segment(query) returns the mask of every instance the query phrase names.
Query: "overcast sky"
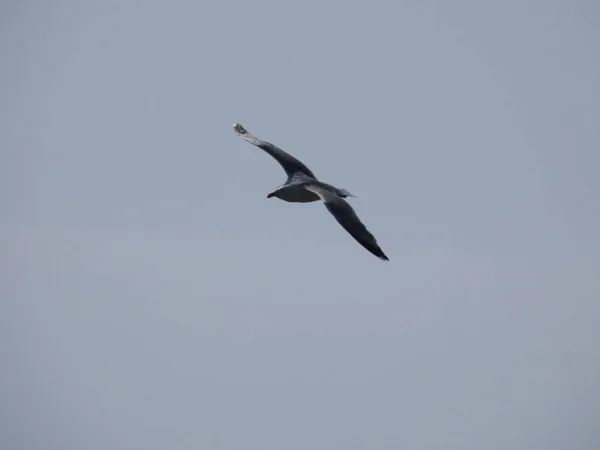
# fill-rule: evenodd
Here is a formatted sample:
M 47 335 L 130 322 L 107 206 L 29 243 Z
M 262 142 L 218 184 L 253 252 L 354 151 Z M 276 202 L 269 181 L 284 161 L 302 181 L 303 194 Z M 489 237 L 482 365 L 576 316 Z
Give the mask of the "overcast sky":
M 597 1 L 302 1 L 11 1 L 0 4 L 0 448 L 10 450 L 322 449 L 525 450 L 597 450 L 600 446 L 600 175 L 600 7 Z M 319 203 L 291 204 L 265 196 L 286 179 L 277 162 L 233 134 L 234 122 L 300 158 L 323 180 L 356 194 L 351 203 L 391 260 L 382 262 L 359 246 Z

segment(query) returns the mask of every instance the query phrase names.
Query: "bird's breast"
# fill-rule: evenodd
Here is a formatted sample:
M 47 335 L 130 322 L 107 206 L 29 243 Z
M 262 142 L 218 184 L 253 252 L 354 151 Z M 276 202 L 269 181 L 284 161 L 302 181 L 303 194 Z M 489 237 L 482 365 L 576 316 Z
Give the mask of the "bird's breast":
M 314 193 L 309 191 L 305 189 L 300 185 L 289 185 L 280 187 L 275 193 L 276 196 L 281 199 L 288 202 L 292 202 L 303 203 L 312 202 L 320 200 L 319 196 Z

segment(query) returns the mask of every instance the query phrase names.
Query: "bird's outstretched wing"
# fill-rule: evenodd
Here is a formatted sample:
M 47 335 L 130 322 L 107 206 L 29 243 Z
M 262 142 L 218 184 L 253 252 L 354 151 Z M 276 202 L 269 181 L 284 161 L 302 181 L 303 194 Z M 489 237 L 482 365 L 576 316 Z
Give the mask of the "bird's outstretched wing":
M 379 246 L 375 238 L 360 220 L 351 206 L 342 198 L 335 193 L 328 189 L 315 184 L 306 184 L 305 188 L 319 196 L 328 210 L 345 230 L 366 249 L 380 259 L 388 261 L 389 259 Z
M 299 172 L 315 179 L 317 178 L 308 167 L 298 160 L 284 151 L 269 142 L 263 141 L 250 134 L 241 124 L 238 123 L 233 125 L 234 131 L 244 140 L 262 149 L 274 158 L 283 168 L 290 179 Z

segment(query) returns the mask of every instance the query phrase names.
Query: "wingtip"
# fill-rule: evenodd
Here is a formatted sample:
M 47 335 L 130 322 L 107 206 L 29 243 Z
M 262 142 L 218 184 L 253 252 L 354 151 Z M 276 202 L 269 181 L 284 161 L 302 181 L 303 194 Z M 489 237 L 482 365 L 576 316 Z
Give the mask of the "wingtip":
M 234 130 L 235 133 L 239 135 L 244 134 L 247 132 L 243 126 L 239 123 L 234 123 L 232 126 Z
M 388 257 L 378 245 L 374 252 L 373 250 L 372 253 L 373 253 L 380 259 L 384 261 L 389 261 L 389 259 Z

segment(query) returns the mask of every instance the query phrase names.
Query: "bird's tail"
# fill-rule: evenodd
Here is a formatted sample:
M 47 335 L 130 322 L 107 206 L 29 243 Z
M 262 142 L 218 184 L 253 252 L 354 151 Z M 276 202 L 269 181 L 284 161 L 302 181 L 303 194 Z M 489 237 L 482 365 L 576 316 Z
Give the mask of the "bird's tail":
M 343 198 L 349 197 L 356 198 L 358 198 L 357 197 L 353 195 L 348 191 L 345 189 L 338 189 L 338 195 Z

